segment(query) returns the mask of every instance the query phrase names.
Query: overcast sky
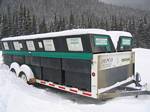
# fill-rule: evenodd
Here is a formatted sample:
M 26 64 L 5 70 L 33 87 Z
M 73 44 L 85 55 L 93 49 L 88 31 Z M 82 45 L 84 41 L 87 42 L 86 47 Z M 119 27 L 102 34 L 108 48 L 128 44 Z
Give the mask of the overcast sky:
M 103 1 L 103 2 L 117 5 L 129 6 L 129 7 L 141 9 L 150 10 L 150 0 L 101 0 L 99 1 Z

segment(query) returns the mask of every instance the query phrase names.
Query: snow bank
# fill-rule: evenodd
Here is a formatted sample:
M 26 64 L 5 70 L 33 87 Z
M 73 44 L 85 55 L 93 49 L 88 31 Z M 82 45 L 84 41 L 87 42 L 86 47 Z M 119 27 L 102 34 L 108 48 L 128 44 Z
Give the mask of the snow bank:
M 63 92 L 58 90 L 45 88 L 46 89 L 42 89 L 36 88 L 30 85 L 25 84 L 22 80 L 18 79 L 14 74 L 8 71 L 8 67 L 1 64 L 0 69 L 0 112 L 84 112 L 134 112 L 132 111 L 141 112 L 149 112 L 150 108 L 150 96 L 140 96 L 139 98 L 131 97 L 116 98 L 105 102 L 97 101 L 77 95 L 75 95 L 68 93 Z M 150 56 L 149 50 L 137 49 L 133 50 L 140 55 L 138 55 L 138 57 L 136 53 L 136 61 L 139 65 L 136 66 L 136 70 L 141 73 L 142 73 L 142 78 L 148 78 L 143 81 L 148 81 L 148 84 L 150 84 L 150 76 L 148 70 L 149 65 L 150 67 L 150 63 L 147 61 L 143 61 Z
M 150 50 L 146 49 L 139 48 L 137 49 L 133 49 L 133 50 L 135 53 L 135 64 L 136 62 L 135 67 L 135 72 L 136 72 L 140 73 L 142 81 L 141 83 L 143 84 L 147 83 L 147 86 L 150 91 Z
M 27 85 L 22 81 L 17 78 L 16 78 L 14 74 L 5 69 L 1 69 L 3 70 L 0 70 L 0 112 L 84 112 L 111 112 L 115 111 L 128 112 L 136 111 L 137 112 L 149 112 L 150 107 L 149 109 L 150 101 L 150 97 L 146 96 L 142 96 L 137 99 L 133 97 L 117 98 L 113 100 L 107 101 L 108 102 L 95 101 L 91 99 L 87 99 L 83 97 L 70 94 L 58 91 L 51 89 L 44 90 L 42 89 L 38 89 L 34 87 Z M 121 108 L 125 106 L 125 109 Z

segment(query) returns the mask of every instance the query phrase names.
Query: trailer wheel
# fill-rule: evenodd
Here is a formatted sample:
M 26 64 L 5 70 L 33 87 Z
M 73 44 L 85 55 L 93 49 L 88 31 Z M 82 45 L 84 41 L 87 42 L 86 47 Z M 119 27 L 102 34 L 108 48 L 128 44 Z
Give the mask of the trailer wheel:
M 13 62 L 12 64 L 11 62 L 10 69 L 9 70 L 16 74 L 17 78 L 19 76 L 20 66 L 17 62 Z
M 16 73 L 15 68 L 14 70 L 13 67 L 10 71 L 14 73 L 15 75 Z
M 20 73 L 18 74 L 21 76 L 20 74 L 24 74 L 26 77 L 27 82 L 32 82 L 34 78 L 34 75 L 31 68 L 27 65 L 23 64 L 25 65 L 21 65 L 20 69 Z
M 27 83 L 28 81 L 26 76 L 25 73 L 21 72 L 19 75 L 20 78 Z

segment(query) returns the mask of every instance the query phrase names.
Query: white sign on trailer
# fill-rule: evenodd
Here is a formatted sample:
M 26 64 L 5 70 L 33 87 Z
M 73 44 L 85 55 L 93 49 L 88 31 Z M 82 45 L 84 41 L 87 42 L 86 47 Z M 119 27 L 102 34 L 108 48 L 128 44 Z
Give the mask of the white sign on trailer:
M 83 49 L 82 42 L 80 37 L 76 37 L 78 38 L 67 38 L 66 41 L 67 39 L 68 50 L 71 51 L 83 51 Z
M 131 38 L 125 39 L 127 38 L 123 38 L 122 41 L 122 45 L 125 45 L 130 46 L 131 44 Z
M 17 42 L 13 42 L 13 43 L 15 50 L 20 50 L 20 46 L 21 47 L 19 43 L 20 42 L 15 41 Z
M 48 40 L 43 40 L 45 51 L 55 51 L 55 48 L 54 43 L 52 39 L 46 39 Z
M 96 38 L 95 41 L 96 46 L 107 46 L 108 45 L 108 41 L 107 38 Z
M 35 50 L 34 42 L 32 41 L 26 41 L 27 46 L 28 50 L 32 51 L 36 51 Z
M 23 46 L 21 42 L 20 44 L 20 48 L 23 48 Z
M 98 57 L 99 61 L 99 65 L 100 64 L 99 70 L 103 70 L 117 67 L 127 65 L 131 63 L 132 63 L 132 53 L 130 52 L 125 52 L 123 53 L 110 53 L 112 54 L 108 53 L 110 54 L 99 55 L 99 59 Z
M 5 50 L 9 50 L 9 47 L 7 42 L 3 42 L 3 43 Z
M 43 48 L 42 42 L 38 42 L 39 48 Z

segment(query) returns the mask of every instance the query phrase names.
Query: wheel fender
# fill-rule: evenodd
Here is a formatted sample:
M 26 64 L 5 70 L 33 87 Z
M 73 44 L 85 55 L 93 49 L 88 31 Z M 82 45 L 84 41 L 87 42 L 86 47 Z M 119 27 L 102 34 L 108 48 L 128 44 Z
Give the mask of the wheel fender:
M 28 81 L 29 81 L 29 80 L 34 78 L 34 75 L 30 67 L 29 66 L 24 64 L 25 65 L 21 65 L 19 75 L 21 72 L 25 73 L 26 76 Z
M 17 77 L 19 74 L 20 70 L 20 66 L 17 62 L 13 62 L 10 66 L 10 70 L 13 69 L 15 70 Z

